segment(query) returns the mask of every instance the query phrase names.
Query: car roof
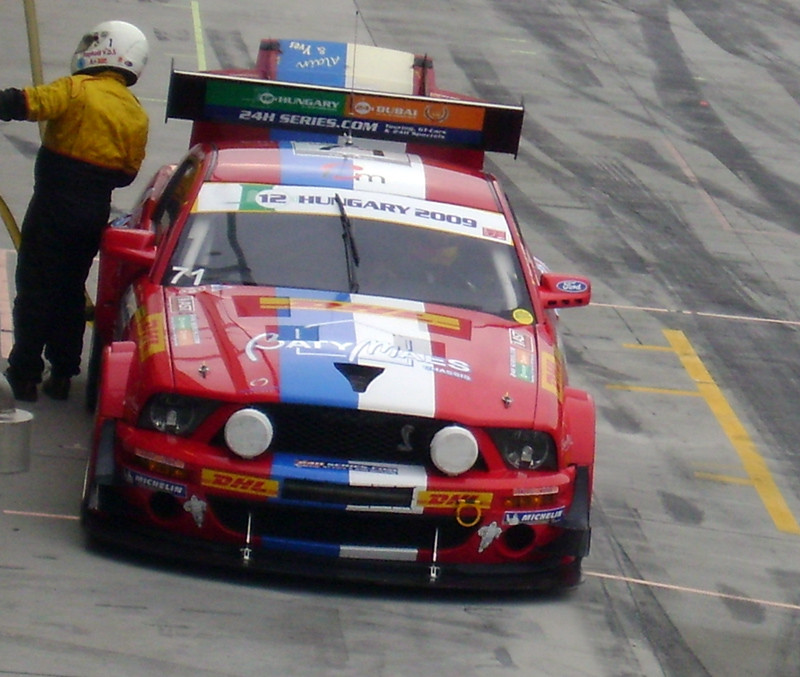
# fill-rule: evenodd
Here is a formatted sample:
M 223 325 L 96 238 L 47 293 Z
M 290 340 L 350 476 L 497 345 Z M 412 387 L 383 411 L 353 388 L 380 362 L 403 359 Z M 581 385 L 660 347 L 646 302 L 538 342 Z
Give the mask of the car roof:
M 206 181 L 284 185 L 318 186 L 370 191 L 383 194 L 420 198 L 437 202 L 467 206 L 481 210 L 498 212 L 502 210 L 490 177 L 481 171 L 413 154 L 352 146 L 335 146 L 311 143 L 294 143 L 253 142 L 225 145 L 207 145 L 204 149 L 206 153 L 215 153 L 215 163 Z

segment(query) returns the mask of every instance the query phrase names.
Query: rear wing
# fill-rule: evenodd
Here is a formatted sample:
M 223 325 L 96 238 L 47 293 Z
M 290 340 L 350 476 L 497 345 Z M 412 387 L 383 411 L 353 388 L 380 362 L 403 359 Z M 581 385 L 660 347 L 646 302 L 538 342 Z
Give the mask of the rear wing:
M 383 93 L 374 91 L 274 81 L 243 76 L 201 72 L 171 71 L 166 117 L 228 127 L 234 125 L 251 128 L 250 134 L 243 130 L 242 138 L 254 139 L 252 128 L 288 130 L 295 133 L 358 137 L 420 145 L 426 145 L 517 154 L 524 112 L 523 107 L 447 98 Z M 271 138 L 267 132 L 260 138 Z

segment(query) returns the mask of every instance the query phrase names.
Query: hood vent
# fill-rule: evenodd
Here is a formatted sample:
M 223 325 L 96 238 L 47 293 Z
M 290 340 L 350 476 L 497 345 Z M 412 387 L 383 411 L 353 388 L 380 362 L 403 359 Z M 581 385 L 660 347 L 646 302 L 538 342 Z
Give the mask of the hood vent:
M 361 393 L 365 392 L 370 383 L 378 376 L 383 373 L 385 368 L 366 365 L 362 365 L 353 363 L 342 363 L 338 362 L 333 364 L 341 374 L 345 376 L 350 384 L 354 392 Z

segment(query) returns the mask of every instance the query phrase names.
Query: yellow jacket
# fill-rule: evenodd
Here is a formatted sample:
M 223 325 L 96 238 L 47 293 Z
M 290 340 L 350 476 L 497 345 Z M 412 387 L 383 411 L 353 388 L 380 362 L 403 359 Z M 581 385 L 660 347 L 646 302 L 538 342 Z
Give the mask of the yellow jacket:
M 133 176 L 137 174 L 144 158 L 149 124 L 147 115 L 140 103 L 129 90 L 122 75 L 110 70 L 91 75 L 79 74 L 61 78 L 51 83 L 24 89 L 27 108 L 27 119 L 33 121 L 47 120 L 43 145 L 55 153 L 108 169 L 119 170 Z

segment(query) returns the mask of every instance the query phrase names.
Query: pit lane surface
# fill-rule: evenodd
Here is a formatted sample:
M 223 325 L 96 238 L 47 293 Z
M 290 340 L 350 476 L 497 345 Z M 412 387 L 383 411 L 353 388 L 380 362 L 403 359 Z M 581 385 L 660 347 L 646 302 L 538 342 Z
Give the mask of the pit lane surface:
M 117 193 L 116 206 L 124 211 L 157 165 L 177 159 L 186 148 L 188 125 L 162 119 L 170 58 L 181 68 L 248 66 L 262 37 L 298 37 L 365 42 L 432 55 L 442 87 L 506 102 L 524 97 L 527 113 L 519 157 L 493 157 L 490 166 L 505 183 L 534 252 L 553 269 L 587 274 L 594 282 L 594 306 L 562 314 L 572 381 L 594 393 L 599 409 L 593 544 L 583 585 L 566 596 L 441 594 L 325 585 L 317 582 L 246 578 L 171 567 L 114 553 L 85 551 L 76 517 L 90 421 L 82 409 L 80 379 L 69 403 L 37 402 L 30 472 L 0 475 L 0 674 L 19 675 L 388 675 L 797 675 L 800 671 L 800 423 L 796 412 L 800 370 L 798 243 L 800 121 L 800 2 L 649 0 L 585 3 L 578 0 L 404 0 L 299 0 L 293 3 L 210 0 L 115 1 L 39 0 L 46 80 L 63 74 L 78 36 L 92 23 L 108 18 L 124 18 L 142 26 L 151 38 L 152 60 L 136 91 L 153 118 L 149 156 L 137 186 Z M 31 164 L 38 143 L 36 126 L 17 122 L 0 124 L 0 192 L 20 221 L 30 194 Z M 22 3 L 3 8 L 3 88 L 30 80 Z M 2 350 L 9 348 L 10 317 L 0 301 Z M 0 288 L 10 284 L 15 257 L 8 252 Z

